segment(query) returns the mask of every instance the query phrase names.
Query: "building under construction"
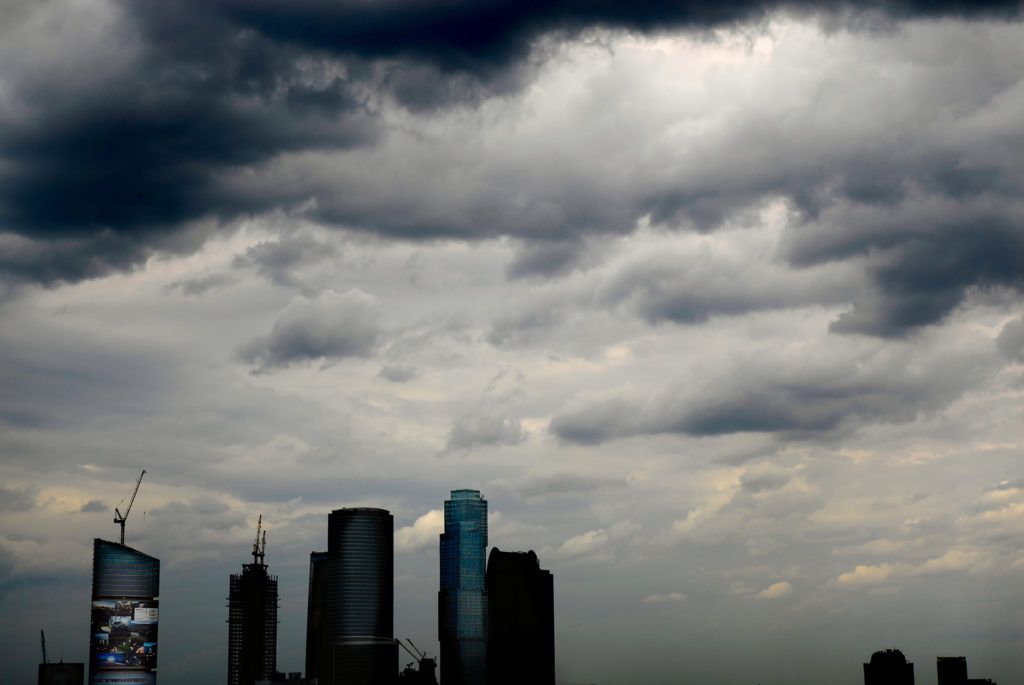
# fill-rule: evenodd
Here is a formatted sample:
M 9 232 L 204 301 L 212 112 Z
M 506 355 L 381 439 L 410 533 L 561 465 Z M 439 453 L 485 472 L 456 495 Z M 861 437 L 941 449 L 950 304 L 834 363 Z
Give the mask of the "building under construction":
M 92 601 L 89 662 L 89 685 L 155 685 L 157 672 L 160 563 L 158 559 L 125 545 L 125 525 L 146 471 L 142 471 L 134 487 L 124 514 L 116 507 L 114 522 L 120 526 L 120 543 L 94 539 L 92 578 Z
M 261 517 L 252 551 L 253 563 L 243 564 L 241 574 L 231 574 L 228 602 L 229 616 L 228 685 L 253 685 L 258 681 L 273 679 L 277 671 L 278 577 L 269 574 L 265 563 L 266 535 L 265 531 L 261 534 Z

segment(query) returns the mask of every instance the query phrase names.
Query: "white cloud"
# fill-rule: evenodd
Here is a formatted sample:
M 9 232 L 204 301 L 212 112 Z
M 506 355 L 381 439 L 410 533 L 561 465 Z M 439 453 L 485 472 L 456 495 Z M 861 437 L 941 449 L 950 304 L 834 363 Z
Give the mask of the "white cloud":
M 394 538 L 395 550 L 402 553 L 414 553 L 438 544 L 439 536 L 444 530 L 444 519 L 443 510 L 436 509 L 428 512 L 417 518 L 411 526 L 406 526 L 395 531 Z
M 643 603 L 654 604 L 671 604 L 684 602 L 687 598 L 686 594 L 676 591 L 675 591 L 664 594 L 655 594 L 649 595 L 643 599 Z
M 792 592 L 793 589 L 791 584 L 787 581 L 779 581 L 769 586 L 758 593 L 757 597 L 761 599 L 774 599 L 789 596 Z
M 889 581 L 893 573 L 894 569 L 892 564 L 885 563 L 874 566 L 868 565 L 858 565 L 851 571 L 840 574 L 835 580 L 835 584 L 842 587 L 861 587 L 881 584 Z

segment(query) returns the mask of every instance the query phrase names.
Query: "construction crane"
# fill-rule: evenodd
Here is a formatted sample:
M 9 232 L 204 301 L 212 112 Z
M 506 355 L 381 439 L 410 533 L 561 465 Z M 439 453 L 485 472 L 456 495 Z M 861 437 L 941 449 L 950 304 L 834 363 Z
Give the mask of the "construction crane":
M 414 653 L 399 639 L 395 639 L 395 642 L 400 646 L 411 656 L 418 662 L 421 657 Z
M 120 525 L 120 544 L 125 545 L 125 526 L 127 518 L 130 512 L 143 478 L 147 471 L 143 470 L 137 480 L 129 501 L 128 505 L 124 514 L 122 515 L 117 507 L 115 507 L 115 513 L 114 522 Z
M 422 660 L 426 658 L 426 653 L 422 652 L 409 638 L 406 638 L 406 641 L 411 645 L 418 655 L 418 659 Z
M 396 643 L 402 647 L 409 655 L 413 657 L 418 667 L 417 671 L 412 668 L 413 664 L 409 664 L 399 679 L 402 684 L 408 683 L 412 685 L 437 685 L 436 670 L 437 664 L 436 660 L 428 657 L 425 653 L 420 651 L 410 639 L 406 638 L 412 650 L 401 640 L 395 639 Z
M 43 665 L 48 664 L 48 660 L 47 656 L 45 634 L 41 628 L 40 632 L 42 655 L 42 661 Z
M 259 515 L 256 535 L 252 550 L 253 563 L 265 566 L 266 531 L 262 530 L 262 541 L 261 538 L 262 515 Z

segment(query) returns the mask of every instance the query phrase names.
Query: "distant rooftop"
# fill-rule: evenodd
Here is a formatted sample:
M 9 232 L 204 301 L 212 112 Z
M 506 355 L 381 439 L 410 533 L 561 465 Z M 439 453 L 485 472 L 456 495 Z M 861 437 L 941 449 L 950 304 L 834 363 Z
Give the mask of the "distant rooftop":
M 469 489 L 458 489 L 451 491 L 451 500 L 472 499 L 481 499 L 481 493 L 479 490 Z

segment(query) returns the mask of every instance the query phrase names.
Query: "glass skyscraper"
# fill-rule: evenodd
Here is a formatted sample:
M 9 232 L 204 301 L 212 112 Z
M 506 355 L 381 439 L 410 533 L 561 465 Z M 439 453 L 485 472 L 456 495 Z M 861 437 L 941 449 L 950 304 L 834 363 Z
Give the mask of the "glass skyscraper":
M 318 671 L 318 682 L 322 685 L 392 685 L 398 673 L 398 646 L 393 637 L 393 618 L 394 602 L 393 515 L 386 510 L 375 508 L 343 508 L 332 511 L 328 518 L 328 550 L 326 592 L 327 626 L 326 643 L 320 646 L 321 653 L 329 656 L 330 674 L 325 666 Z
M 444 532 L 440 537 L 439 638 L 441 649 L 441 672 L 443 685 L 484 685 L 487 674 L 487 642 L 488 610 L 485 576 L 486 551 L 488 539 L 487 514 L 487 502 L 478 490 L 452 490 L 450 499 L 444 502 Z
M 92 585 L 92 605 L 89 674 L 89 685 L 155 685 L 157 665 L 157 635 L 159 612 L 159 560 L 122 544 L 94 539 Z

